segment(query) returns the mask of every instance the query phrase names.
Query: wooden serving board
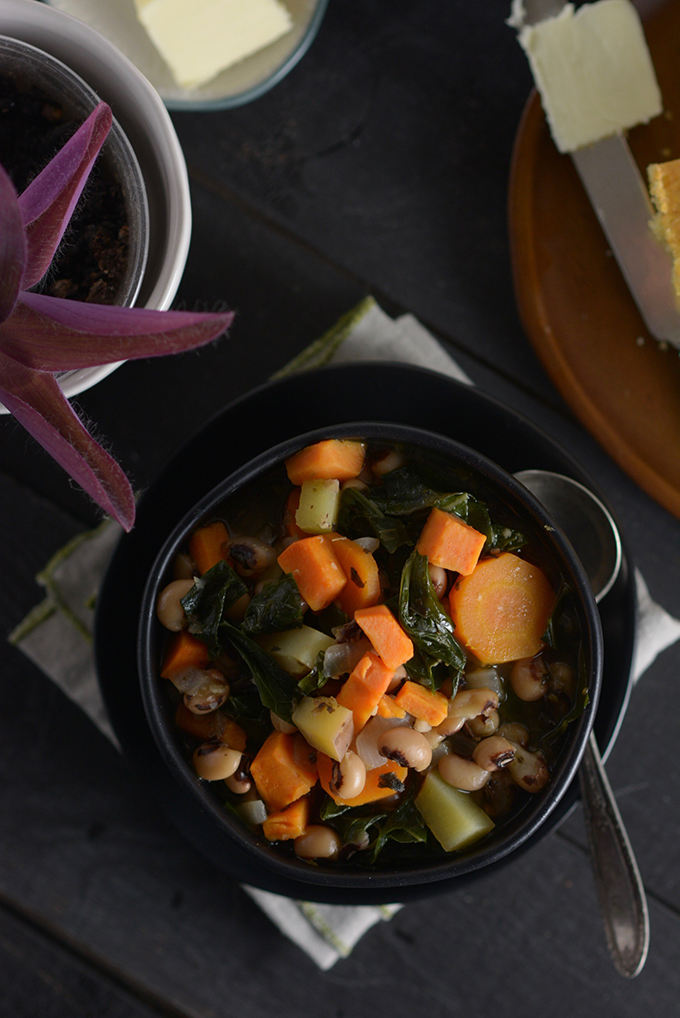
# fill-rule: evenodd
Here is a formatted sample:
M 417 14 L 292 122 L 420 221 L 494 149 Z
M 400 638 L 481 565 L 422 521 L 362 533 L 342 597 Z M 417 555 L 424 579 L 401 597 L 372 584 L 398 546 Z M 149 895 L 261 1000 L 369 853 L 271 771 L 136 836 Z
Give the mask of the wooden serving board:
M 514 282 L 520 315 L 529 337 L 546 370 L 577 416 L 608 452 L 645 491 L 676 516 L 680 517 L 680 350 L 660 345 L 649 335 L 604 236 L 569 156 L 559 154 L 550 135 L 537 92 L 533 92 L 527 102 L 515 141 L 509 190 L 509 223 Z M 664 114 L 628 133 L 631 148 L 645 178 L 648 163 L 680 158 L 680 2 L 647 3 L 645 29 L 664 100 Z

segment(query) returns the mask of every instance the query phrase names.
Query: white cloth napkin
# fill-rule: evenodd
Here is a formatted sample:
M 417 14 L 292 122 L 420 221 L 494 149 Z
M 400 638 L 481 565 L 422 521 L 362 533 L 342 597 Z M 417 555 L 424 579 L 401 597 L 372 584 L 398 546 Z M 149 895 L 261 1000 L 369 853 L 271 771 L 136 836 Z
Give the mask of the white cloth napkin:
M 89 715 L 104 734 L 117 744 L 100 698 L 92 651 L 94 607 L 98 585 L 121 529 L 107 520 L 96 529 L 79 535 L 55 555 L 36 579 L 46 590 L 46 597 L 10 635 L 10 639 Z M 410 314 L 394 320 L 382 311 L 372 299 L 367 299 L 284 369 L 280 374 L 312 369 L 330 361 L 387 360 L 405 362 L 434 369 L 465 383 L 473 384 L 432 335 Z M 246 886 L 246 890 L 284 934 L 301 947 L 323 969 L 328 969 L 340 958 L 348 956 L 361 937 L 378 922 L 392 917 L 401 905 L 375 906 L 320 905 L 290 899 Z M 680 623 L 652 600 L 642 576 L 636 571 L 639 610 L 637 651 L 633 670 L 636 681 L 661 651 L 680 638 Z

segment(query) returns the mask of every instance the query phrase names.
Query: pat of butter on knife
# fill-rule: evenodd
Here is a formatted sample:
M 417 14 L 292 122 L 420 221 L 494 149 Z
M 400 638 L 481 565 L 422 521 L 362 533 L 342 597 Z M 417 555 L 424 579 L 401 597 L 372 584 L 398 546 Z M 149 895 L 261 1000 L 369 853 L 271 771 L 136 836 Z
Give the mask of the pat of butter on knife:
M 573 4 L 566 4 L 557 16 L 521 28 L 518 38 L 527 55 L 552 134 L 559 151 L 570 152 L 647 121 L 662 112 L 661 95 L 639 16 L 629 0 L 600 0 L 595 3 L 582 5 L 575 13 Z
M 292 28 L 292 18 L 287 8 L 277 0 L 134 0 L 138 18 L 169 67 L 178 84 L 186 88 L 196 88 L 211 80 L 221 71 L 263 48 L 282 36 Z

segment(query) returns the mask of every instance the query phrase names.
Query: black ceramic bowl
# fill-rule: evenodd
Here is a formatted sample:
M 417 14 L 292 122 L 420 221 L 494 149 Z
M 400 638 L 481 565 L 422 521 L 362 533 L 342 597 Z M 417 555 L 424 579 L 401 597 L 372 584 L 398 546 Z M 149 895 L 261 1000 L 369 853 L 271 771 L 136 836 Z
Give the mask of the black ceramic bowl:
M 539 502 L 506 471 L 479 453 L 451 439 L 416 428 L 387 423 L 357 422 L 310 432 L 273 447 L 233 473 L 197 503 L 168 536 L 151 569 L 144 592 L 138 634 L 138 663 L 145 714 L 158 749 L 186 806 L 174 815 L 175 822 L 200 852 L 241 881 L 275 892 L 322 902 L 385 903 L 432 893 L 436 886 L 449 888 L 489 866 L 501 865 L 537 834 L 562 798 L 578 768 L 593 723 L 602 677 L 602 637 L 599 614 L 584 570 L 562 532 L 552 522 Z M 172 563 L 194 529 L 214 517 L 216 508 L 259 479 L 278 468 L 284 476 L 283 461 L 295 451 L 324 438 L 352 437 L 407 446 L 417 458 L 440 470 L 444 481 L 440 490 L 466 490 L 487 504 L 492 516 L 522 531 L 550 572 L 560 576 L 572 593 L 590 699 L 588 707 L 568 727 L 559 757 L 546 788 L 530 798 L 517 814 L 467 850 L 416 859 L 393 857 L 388 865 L 369 870 L 348 864 L 310 864 L 285 853 L 252 832 L 223 808 L 207 783 L 198 779 L 186 759 L 174 725 L 174 706 L 168 694 L 168 682 L 159 677 L 160 664 L 167 633 L 156 619 L 155 606 L 158 593 L 172 577 Z

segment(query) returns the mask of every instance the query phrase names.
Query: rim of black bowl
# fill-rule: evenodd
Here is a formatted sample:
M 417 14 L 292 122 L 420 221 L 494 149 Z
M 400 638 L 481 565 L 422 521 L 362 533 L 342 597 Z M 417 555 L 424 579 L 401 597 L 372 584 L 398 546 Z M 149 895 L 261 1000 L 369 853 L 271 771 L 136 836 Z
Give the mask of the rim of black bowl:
M 144 713 L 162 758 L 176 780 L 234 847 L 234 876 L 269 890 L 271 883 L 264 877 L 259 885 L 255 866 L 241 872 L 243 853 L 264 868 L 264 872 L 301 884 L 339 890 L 381 889 L 409 887 L 465 876 L 506 859 L 538 831 L 563 797 L 580 764 L 596 713 L 602 676 L 603 640 L 599 615 L 587 576 L 568 540 L 537 499 L 505 470 L 485 456 L 451 438 L 411 426 L 360 421 L 316 429 L 280 443 L 233 472 L 193 507 L 173 529 L 157 556 L 145 584 L 138 633 L 138 664 Z M 401 867 L 396 863 L 384 870 L 360 870 L 321 864 L 310 865 L 293 856 L 288 857 L 223 809 L 207 784 L 198 778 L 181 752 L 170 714 L 170 698 L 164 693 L 159 673 L 160 656 L 158 644 L 165 631 L 155 617 L 156 596 L 168 576 L 173 558 L 196 525 L 209 518 L 212 509 L 301 448 L 327 437 L 359 438 L 424 447 L 429 453 L 478 474 L 493 494 L 515 504 L 514 510 L 530 520 L 535 532 L 558 562 L 561 575 L 576 593 L 589 683 L 589 705 L 568 727 L 569 739 L 548 785 L 519 810 L 511 820 L 470 849 Z

